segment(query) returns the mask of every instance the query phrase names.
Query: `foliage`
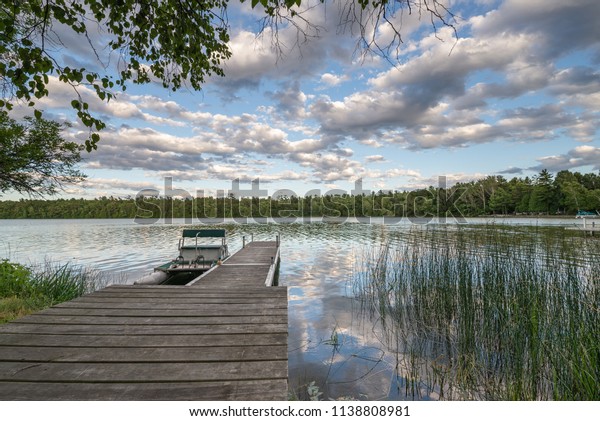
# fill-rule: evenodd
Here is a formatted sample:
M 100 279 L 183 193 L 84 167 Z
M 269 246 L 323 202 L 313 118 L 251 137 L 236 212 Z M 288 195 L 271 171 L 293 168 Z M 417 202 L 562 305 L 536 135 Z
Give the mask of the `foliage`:
M 82 87 L 90 88 L 100 100 L 108 102 L 115 97 L 115 89 L 125 90 L 129 83 L 145 84 L 157 79 L 165 88 L 176 90 L 185 85 L 199 91 L 209 75 L 224 76 L 223 63 L 232 55 L 229 46 L 230 30 L 227 19 L 228 0 L 122 0 L 35 0 L 29 1 L 11 0 L 2 2 L 0 9 L 0 81 L 4 99 L 0 101 L 0 110 L 12 108 L 15 100 L 23 102 L 34 108 L 40 99 L 49 96 L 50 76 L 55 75 L 59 81 L 73 87 L 73 99 L 70 104 L 83 124 L 90 129 L 90 135 L 86 142 L 87 151 L 95 149 L 100 138 L 97 132 L 105 128 L 105 123 L 91 113 L 89 105 L 82 97 L 80 91 Z M 395 35 L 391 44 L 402 42 L 401 34 L 391 20 L 397 11 L 429 15 L 434 29 L 437 24 L 450 25 L 451 13 L 437 0 L 381 0 L 372 2 L 360 0 L 343 2 L 345 25 L 357 24 L 361 27 L 360 38 L 364 47 L 385 54 L 385 49 L 375 43 L 376 27 L 386 23 Z M 252 7 L 262 7 L 265 18 L 262 25 L 272 26 L 275 35 L 283 22 L 296 28 L 305 38 L 312 35 L 304 31 L 316 28 L 303 17 L 298 8 L 302 0 L 251 0 Z M 79 42 L 78 46 L 97 58 L 98 63 L 84 67 L 72 66 L 60 51 L 73 46 L 62 41 L 69 38 Z M 101 59 L 103 52 L 98 50 L 98 45 L 107 46 L 108 57 Z M 117 62 L 117 73 L 113 76 L 111 60 Z M 34 109 L 36 117 L 41 116 L 41 110 Z
M 0 263 L 0 323 L 8 321 L 59 303 L 73 299 L 96 289 L 105 283 L 98 273 L 80 268 L 67 264 L 60 265 L 47 263 L 42 267 L 32 268 L 3 259 Z
M 29 281 L 32 275 L 30 270 L 22 265 L 17 263 L 12 263 L 5 259 L 0 260 L 0 297 L 21 296 L 28 296 L 31 292 L 31 285 Z
M 243 218 L 286 217 L 290 218 L 331 217 L 349 217 L 430 218 L 473 217 L 497 214 L 508 215 L 575 215 L 578 210 L 600 210 L 600 174 L 560 171 L 548 187 L 549 196 L 542 202 L 541 186 L 526 177 L 508 180 L 498 176 L 491 176 L 481 180 L 465 183 L 459 183 L 451 187 L 432 187 L 411 191 L 381 191 L 355 196 L 344 194 L 326 194 L 319 196 L 266 198 L 250 197 L 237 198 L 232 196 L 223 198 L 206 197 L 191 199 L 140 197 L 136 199 L 124 199 L 104 197 L 92 200 L 72 199 L 0 201 L 0 218 L 122 218 L 156 220 L 160 218 Z
M 52 121 L 27 117 L 25 125 L 20 124 L 9 118 L 6 112 L 0 112 L 0 192 L 11 190 L 32 195 L 54 194 L 66 183 L 80 182 L 85 176 L 74 167 L 80 160 L 81 146 L 73 142 L 68 142 L 61 137 L 61 125 Z
M 307 386 L 307 393 L 309 397 L 309 400 L 314 401 L 319 401 L 323 393 L 319 390 L 319 388 L 315 383 L 315 381 L 311 381 Z
M 136 0 L 117 1 L 111 0 L 37 0 L 26 2 L 16 0 L 2 3 L 0 15 L 0 75 L 6 99 L 0 103 L 0 107 L 12 108 L 14 98 L 27 102 L 29 106 L 35 106 L 36 101 L 48 95 L 49 75 L 56 74 L 59 80 L 73 87 L 75 99 L 70 104 L 84 125 L 99 132 L 106 124 L 90 113 L 89 104 L 84 101 L 77 89 L 83 86 L 93 89 L 100 100 L 108 101 L 114 97 L 113 87 L 125 90 L 129 81 L 138 84 L 150 83 L 152 77 L 161 80 L 164 86 L 176 90 L 186 83 L 199 90 L 206 77 L 212 74 L 222 75 L 221 61 L 231 56 L 227 44 L 229 38 L 225 16 L 226 0 L 179 1 L 175 0 L 140 2 Z M 59 31 L 71 30 L 99 58 L 98 52 L 92 40 L 94 26 L 103 30 L 108 39 L 108 50 L 118 54 L 120 72 L 116 78 L 109 73 L 87 68 L 72 67 L 63 62 L 60 50 L 69 46 L 62 43 Z M 99 138 L 98 133 L 92 133 L 86 144 L 88 151 L 95 149 Z

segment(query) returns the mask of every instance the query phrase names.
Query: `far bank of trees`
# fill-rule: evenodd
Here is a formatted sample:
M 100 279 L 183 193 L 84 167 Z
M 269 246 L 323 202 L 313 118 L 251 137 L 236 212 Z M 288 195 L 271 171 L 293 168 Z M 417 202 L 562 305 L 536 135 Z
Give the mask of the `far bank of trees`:
M 459 183 L 449 188 L 435 187 L 411 191 L 381 191 L 355 196 L 344 194 L 317 196 L 281 196 L 277 198 L 238 198 L 231 195 L 219 198 L 214 197 L 183 199 L 176 197 L 139 197 L 135 199 L 104 197 L 90 200 L 72 199 L 0 201 L 0 219 L 35 218 L 222 218 L 299 217 L 381 217 L 468 217 L 492 215 L 574 215 L 580 210 L 600 210 L 600 174 L 562 171 L 554 175 L 543 169 L 537 176 L 507 179 L 501 176 L 492 176 L 467 183 Z

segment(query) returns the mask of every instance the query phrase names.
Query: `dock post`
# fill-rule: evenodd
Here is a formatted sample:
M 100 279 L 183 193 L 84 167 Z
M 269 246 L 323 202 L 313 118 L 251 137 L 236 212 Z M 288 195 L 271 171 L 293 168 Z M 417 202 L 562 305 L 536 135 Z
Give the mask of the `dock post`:
M 278 248 L 280 244 L 280 236 L 278 233 L 276 236 L 276 244 Z
M 242 249 L 243 248 L 245 248 L 246 238 L 245 236 L 242 237 L 243 243 Z

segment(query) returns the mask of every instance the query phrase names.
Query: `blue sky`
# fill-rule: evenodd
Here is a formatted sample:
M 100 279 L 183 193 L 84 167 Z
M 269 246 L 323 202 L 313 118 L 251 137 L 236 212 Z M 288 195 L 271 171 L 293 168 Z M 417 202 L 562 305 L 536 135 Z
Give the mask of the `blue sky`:
M 95 112 L 103 115 L 108 124 L 97 151 L 84 155 L 83 171 L 89 176 L 83 184 L 66 188 L 63 197 L 133 196 L 143 189 L 156 189 L 164 193 L 165 177 L 172 177 L 173 186 L 193 194 L 200 189 L 209 195 L 231 188 L 233 179 L 240 178 L 243 187 L 250 188 L 250 181 L 259 177 L 261 187 L 273 195 L 278 189 L 289 189 L 301 195 L 315 188 L 323 193 L 335 188 L 350 191 L 359 178 L 366 189 L 413 189 L 436 184 L 438 176 L 446 176 L 450 183 L 477 179 L 489 175 L 532 176 L 545 167 L 553 173 L 563 169 L 585 172 L 600 170 L 600 3 L 596 0 L 458 0 L 448 3 L 457 16 L 458 39 L 450 28 L 438 27 L 435 34 L 428 19 L 419 20 L 416 12 L 402 17 L 403 44 L 399 48 L 398 62 L 393 65 L 380 57 L 356 53 L 356 37 L 337 30 L 340 19 L 339 3 L 329 3 L 304 11 L 306 19 L 321 26 L 320 37 L 293 49 L 298 32 L 286 26 L 278 32 L 283 44 L 283 56 L 273 49 L 269 30 L 257 39 L 259 12 L 233 2 L 229 14 L 232 56 L 225 64 L 225 77 L 210 78 L 201 92 L 167 91 L 157 84 L 130 87 L 106 105 L 83 88 L 81 92 Z M 46 117 L 74 121 L 68 108 L 73 92 L 53 79 L 49 96 L 40 103 Z M 94 66 L 96 60 L 80 39 L 64 32 L 62 60 Z M 380 26 L 375 38 L 382 44 L 389 40 L 389 25 Z M 68 136 L 80 140 L 84 131 L 76 123 Z M 101 46 L 105 39 L 100 35 L 92 39 Z

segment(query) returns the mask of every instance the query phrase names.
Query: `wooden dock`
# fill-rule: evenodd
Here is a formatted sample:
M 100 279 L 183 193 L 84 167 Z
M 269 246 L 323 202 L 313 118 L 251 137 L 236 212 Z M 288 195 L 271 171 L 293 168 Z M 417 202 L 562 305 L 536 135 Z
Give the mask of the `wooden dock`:
M 287 400 L 287 287 L 264 287 L 278 260 L 279 243 L 271 242 L 251 243 L 189 286 L 112 286 L 0 326 L 0 397 L 7 400 Z
M 589 235 L 594 237 L 595 233 L 600 233 L 600 221 L 587 221 L 583 220 L 583 224 L 572 227 L 568 227 L 567 229 L 570 230 L 580 231 L 584 233 L 584 235 Z
M 276 281 L 275 275 L 276 275 L 279 262 L 279 249 L 278 242 L 274 241 L 256 241 L 245 245 L 242 249 L 223 262 L 220 266 L 216 266 L 191 282 L 189 286 L 219 286 L 225 284 L 238 288 L 262 286 L 272 286 Z

